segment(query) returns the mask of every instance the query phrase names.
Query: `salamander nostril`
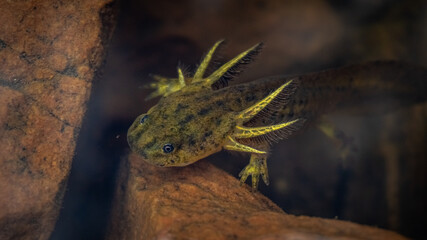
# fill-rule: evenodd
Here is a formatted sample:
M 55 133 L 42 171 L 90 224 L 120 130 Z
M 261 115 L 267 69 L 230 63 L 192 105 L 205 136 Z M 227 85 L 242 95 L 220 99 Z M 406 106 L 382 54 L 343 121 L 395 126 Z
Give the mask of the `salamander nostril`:
M 142 124 L 148 119 L 148 115 L 143 115 L 145 116 L 141 117 L 140 122 L 140 124 Z

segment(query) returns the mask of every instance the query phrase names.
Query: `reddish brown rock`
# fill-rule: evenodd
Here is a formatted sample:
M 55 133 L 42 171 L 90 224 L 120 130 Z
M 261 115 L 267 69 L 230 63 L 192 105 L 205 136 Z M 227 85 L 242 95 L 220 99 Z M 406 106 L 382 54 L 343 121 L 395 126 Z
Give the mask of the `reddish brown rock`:
M 241 187 L 237 179 L 203 161 L 194 164 L 184 168 L 160 168 L 145 163 L 142 158 L 132 154 L 123 164 L 117 188 L 115 203 L 109 229 L 108 239 L 406 239 L 393 232 L 343 221 L 301 216 L 288 215 L 268 199 L 259 193 L 252 193 L 248 186 Z
M 67 177 L 70 169 L 77 137 L 91 88 L 91 82 L 103 59 L 104 46 L 112 31 L 111 10 L 111 0 L 87 1 L 1 1 L 0 6 L 0 72 L 0 239 L 47 239 L 52 231 L 59 211 Z

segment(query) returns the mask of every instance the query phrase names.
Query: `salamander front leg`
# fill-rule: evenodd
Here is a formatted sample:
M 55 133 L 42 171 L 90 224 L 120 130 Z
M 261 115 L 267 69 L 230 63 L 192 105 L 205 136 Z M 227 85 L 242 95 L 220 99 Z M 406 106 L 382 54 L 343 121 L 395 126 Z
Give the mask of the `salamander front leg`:
M 262 176 L 264 182 L 267 186 L 269 183 L 268 170 L 266 161 L 269 147 L 267 143 L 258 146 L 264 150 L 259 150 L 249 146 L 240 143 L 236 141 L 233 137 L 229 136 L 229 139 L 227 143 L 224 147 L 229 150 L 244 152 L 247 152 L 251 154 L 250 162 L 239 174 L 241 184 L 244 184 L 250 175 L 252 179 L 252 187 L 253 191 L 256 191 L 259 181 L 259 177 Z
M 251 176 L 252 182 L 252 190 L 255 192 L 258 186 L 260 175 L 266 185 L 269 185 L 269 178 L 267 164 L 267 154 L 251 154 L 250 162 L 249 163 L 239 174 L 240 179 L 240 183 L 241 185 L 245 183 L 248 177 Z

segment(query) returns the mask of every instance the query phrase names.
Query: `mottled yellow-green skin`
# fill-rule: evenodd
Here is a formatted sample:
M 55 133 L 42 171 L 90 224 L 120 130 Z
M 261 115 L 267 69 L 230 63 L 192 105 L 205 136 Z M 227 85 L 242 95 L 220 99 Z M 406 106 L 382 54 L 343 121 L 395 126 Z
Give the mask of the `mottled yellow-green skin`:
M 179 79 L 168 79 L 175 90 L 167 93 L 158 94 L 163 96 L 158 103 L 147 112 L 138 116 L 128 131 L 128 141 L 132 150 L 142 156 L 146 161 L 159 166 L 185 166 L 221 150 L 230 143 L 229 137 L 236 133 L 236 127 L 245 125 L 256 126 L 263 126 L 276 124 L 295 119 L 304 119 L 309 121 L 338 107 L 346 107 L 367 101 L 387 97 L 400 99 L 405 102 L 425 101 L 426 84 L 418 81 L 427 77 L 425 68 L 414 67 L 396 62 L 376 62 L 365 64 L 357 65 L 315 73 L 296 76 L 286 76 L 267 78 L 243 84 L 220 88 L 212 86 L 218 78 L 209 77 L 196 79 L 184 79 L 181 73 Z M 296 83 L 295 88 L 284 88 L 284 95 L 290 98 L 286 101 L 277 101 L 283 106 L 275 106 L 273 113 L 259 115 L 251 121 L 243 121 L 235 116 L 257 103 L 291 79 Z M 251 163 L 242 172 L 245 181 L 248 175 L 252 175 L 254 188 L 258 183 L 258 178 L 260 174 L 264 177 L 264 181 L 268 183 L 267 167 L 265 161 L 266 155 L 252 154 Z M 251 141 L 251 139 L 241 139 L 249 146 L 268 151 L 268 145 L 266 141 Z M 165 153 L 163 149 L 164 144 L 171 144 L 175 147 L 171 153 Z M 145 121 L 140 123 L 141 118 L 147 115 Z M 289 132 L 286 137 L 293 133 Z
M 234 121 L 234 115 L 254 104 L 267 95 L 274 88 L 270 87 L 267 89 L 254 89 L 253 83 L 244 85 L 230 87 L 214 90 L 210 88 L 201 87 L 188 90 L 175 92 L 166 97 L 161 98 L 158 104 L 152 108 L 145 114 L 140 115 L 128 130 L 128 141 L 132 149 L 138 153 L 151 163 L 162 166 L 182 166 L 187 165 L 221 150 L 226 141 L 227 136 L 232 134 L 237 123 Z M 162 147 L 167 143 L 172 143 L 175 147 L 175 152 L 167 154 L 163 152 Z M 143 124 L 140 124 L 140 118 L 147 114 L 150 115 Z

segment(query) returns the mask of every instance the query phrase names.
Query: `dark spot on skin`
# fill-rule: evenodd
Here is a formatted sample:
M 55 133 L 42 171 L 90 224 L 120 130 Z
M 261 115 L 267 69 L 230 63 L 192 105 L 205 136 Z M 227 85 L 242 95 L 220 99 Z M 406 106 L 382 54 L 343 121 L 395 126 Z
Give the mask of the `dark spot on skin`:
M 196 142 L 193 137 L 191 137 L 188 143 L 190 146 L 194 146 L 196 143 Z
M 150 148 L 155 145 L 157 141 L 155 140 L 157 139 L 153 139 L 153 140 L 145 145 L 144 148 Z
M 222 120 L 221 119 L 217 119 L 216 124 L 218 126 L 220 126 L 222 122 Z
M 208 131 L 210 132 L 207 132 L 203 135 L 206 137 L 208 137 L 212 135 L 212 131 Z
M 199 148 L 200 150 L 204 150 L 204 146 L 200 146 Z
M 175 146 L 176 150 L 178 150 L 182 149 L 182 145 L 184 144 L 177 144 L 176 148 Z
M 291 118 L 294 116 L 294 113 L 292 109 L 288 114 L 288 117 Z
M 7 44 L 2 40 L 0 38 L 0 49 L 2 49 L 6 48 Z
M 180 124 L 181 126 L 186 124 L 192 120 L 194 119 L 194 115 L 192 114 L 188 115 L 184 118 L 184 119 L 179 122 L 179 126 Z
M 136 141 L 140 138 L 143 133 L 143 131 L 138 131 L 134 134 L 131 134 L 130 136 L 130 140 L 132 141 Z
M 170 162 L 170 163 L 174 164 L 172 163 L 175 163 L 175 160 L 173 159 L 171 159 Z
M 215 102 L 216 105 L 220 107 L 224 105 L 224 102 L 220 100 L 219 100 Z
M 184 105 L 180 103 L 179 103 L 176 108 L 175 111 L 175 113 L 179 113 L 182 109 L 184 109 L 188 108 L 188 105 Z
M 213 132 L 211 131 L 209 131 L 205 133 L 203 137 L 202 142 L 205 142 L 207 137 L 211 136 Z
M 198 113 L 199 116 L 203 116 L 209 113 L 212 109 L 210 106 L 209 108 L 205 108 L 201 109 Z
M 245 97 L 246 102 L 250 102 L 256 99 L 256 96 L 254 95 L 249 95 Z

